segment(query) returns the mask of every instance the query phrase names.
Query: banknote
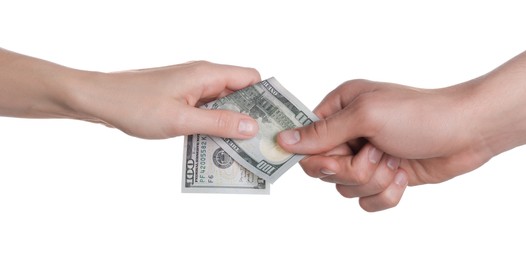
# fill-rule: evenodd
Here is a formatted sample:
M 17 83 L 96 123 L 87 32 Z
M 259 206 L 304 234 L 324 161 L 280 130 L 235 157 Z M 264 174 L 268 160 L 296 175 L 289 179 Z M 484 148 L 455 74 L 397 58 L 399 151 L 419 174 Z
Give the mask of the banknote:
M 236 162 L 219 146 L 208 136 L 196 134 L 185 137 L 185 146 L 183 164 L 183 169 L 182 192 L 195 193 L 232 193 L 255 194 L 269 194 L 270 186 L 268 182 L 252 173 Z
M 255 138 L 244 140 L 216 137 L 211 138 L 237 162 L 251 172 L 269 182 L 273 183 L 285 172 L 296 163 L 303 158 L 303 156 L 286 152 L 280 148 L 276 141 L 276 135 L 284 130 L 310 124 L 319 119 L 311 111 L 281 85 L 274 77 L 273 77 L 201 106 L 208 109 L 222 109 L 235 111 L 248 114 L 259 123 L 259 131 Z

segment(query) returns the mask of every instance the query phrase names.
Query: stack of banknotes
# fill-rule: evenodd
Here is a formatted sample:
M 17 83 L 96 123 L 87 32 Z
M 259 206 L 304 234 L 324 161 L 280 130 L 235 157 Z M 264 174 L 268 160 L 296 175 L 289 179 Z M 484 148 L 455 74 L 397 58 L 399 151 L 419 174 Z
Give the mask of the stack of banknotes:
M 259 133 L 254 137 L 247 140 L 233 139 L 197 134 L 185 137 L 183 167 L 182 192 L 195 193 L 232 193 L 255 194 L 270 194 L 270 184 L 275 182 L 278 178 L 300 160 L 303 156 L 284 152 L 276 142 L 276 135 L 283 130 L 310 124 L 318 119 L 311 111 L 289 92 L 274 78 L 273 77 L 201 106 L 206 109 L 217 109 L 230 110 L 250 115 L 259 123 Z

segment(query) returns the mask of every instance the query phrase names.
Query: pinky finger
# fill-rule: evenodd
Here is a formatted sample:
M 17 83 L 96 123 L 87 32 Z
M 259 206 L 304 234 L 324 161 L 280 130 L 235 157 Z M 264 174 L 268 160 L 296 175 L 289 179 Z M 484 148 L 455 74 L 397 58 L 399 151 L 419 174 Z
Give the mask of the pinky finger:
M 385 190 L 380 193 L 370 196 L 360 198 L 359 202 L 361 207 L 366 211 L 370 212 L 374 212 L 383 210 L 391 208 L 397 206 L 400 201 L 403 194 L 408 184 L 408 178 L 407 174 L 403 169 L 399 169 L 397 172 L 393 181 Z

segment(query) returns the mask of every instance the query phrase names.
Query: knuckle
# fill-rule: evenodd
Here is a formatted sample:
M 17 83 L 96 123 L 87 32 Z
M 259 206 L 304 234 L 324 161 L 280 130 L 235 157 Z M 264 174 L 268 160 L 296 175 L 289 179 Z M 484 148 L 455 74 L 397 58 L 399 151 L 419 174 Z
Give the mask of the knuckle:
M 346 81 L 339 86 L 342 88 L 346 88 L 344 89 L 351 88 L 355 88 L 360 86 L 364 86 L 370 84 L 371 82 L 371 81 L 363 79 L 354 79 Z
M 362 167 L 356 164 L 353 164 L 352 160 L 345 160 L 343 168 L 346 170 L 344 170 L 345 174 L 342 179 L 342 184 L 351 185 L 364 185 L 369 183 L 374 173 L 374 171 L 370 169 L 367 168 L 369 167 Z
M 211 64 L 210 62 L 202 60 L 196 60 L 198 61 L 193 61 L 189 64 L 192 65 L 188 67 L 189 71 L 188 73 L 190 74 L 197 75 L 202 75 L 208 71 Z
M 378 178 L 375 177 L 373 184 L 373 189 L 378 191 L 382 191 L 387 189 L 391 183 L 392 179 L 383 176 L 379 176 Z
M 261 79 L 259 78 L 261 78 L 259 71 L 257 69 L 249 67 L 249 68 L 246 69 L 248 70 L 253 74 L 257 76 L 257 78 Z
M 340 184 L 336 184 L 335 187 L 339 194 L 344 197 L 347 198 L 354 198 L 354 196 L 349 191 L 347 186 L 345 185 Z
M 192 64 L 196 67 L 202 67 L 207 66 L 212 63 L 209 62 L 204 60 L 195 60 L 197 61 L 193 61 Z
M 385 207 L 384 208 L 386 209 L 395 207 L 399 204 L 400 200 L 398 199 L 396 200 L 390 200 L 386 201 Z
M 216 129 L 228 129 L 228 131 L 232 131 L 236 130 L 234 127 L 234 123 L 232 119 L 229 115 L 229 112 L 227 111 L 219 111 L 216 119 L 215 126 L 216 124 Z
M 382 195 L 383 204 L 385 209 L 394 207 L 398 205 L 401 199 L 401 196 L 399 196 L 396 194 L 392 192 L 385 192 L 383 197 Z
M 313 125 L 312 130 L 314 135 L 321 138 L 323 137 L 327 137 L 329 132 L 328 127 L 327 121 L 323 120 L 321 120 L 313 123 Z
M 397 192 L 396 190 L 391 189 L 387 189 L 379 194 L 369 197 L 365 197 L 360 199 L 360 207 L 366 211 L 370 212 L 374 212 L 387 209 L 392 208 L 397 206 L 401 200 L 402 194 Z
M 355 117 L 356 116 L 359 116 L 361 120 L 367 120 L 374 119 L 375 112 L 375 108 L 374 107 L 371 103 L 371 99 L 369 95 L 364 94 L 355 98 L 353 102 L 352 107 L 356 113 Z
M 362 123 L 361 126 L 367 126 L 368 134 L 371 135 L 379 130 L 382 114 L 381 106 L 378 105 L 374 97 L 368 94 L 363 94 L 358 97 L 354 100 L 351 108 L 353 116 L 355 117 L 357 121 Z
M 365 171 L 355 171 L 350 174 L 350 177 L 352 184 L 357 185 L 363 185 L 367 184 L 370 180 L 370 174 Z

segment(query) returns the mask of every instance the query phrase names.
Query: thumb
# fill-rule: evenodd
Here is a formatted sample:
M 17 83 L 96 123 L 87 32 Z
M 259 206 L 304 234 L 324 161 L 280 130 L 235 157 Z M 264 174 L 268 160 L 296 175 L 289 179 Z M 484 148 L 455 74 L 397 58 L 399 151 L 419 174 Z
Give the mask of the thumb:
M 317 154 L 329 151 L 341 144 L 361 136 L 360 131 L 357 127 L 360 124 L 355 124 L 356 121 L 344 110 L 326 119 L 317 121 L 309 125 L 302 127 L 283 131 L 278 134 L 277 139 L 278 144 L 285 150 L 292 153 L 301 154 Z
M 191 108 L 186 114 L 183 124 L 179 124 L 182 135 L 198 134 L 196 133 L 229 138 L 233 138 L 244 139 L 252 137 L 256 135 L 259 129 L 258 124 L 254 119 L 247 115 L 233 111 L 223 110 L 209 110 L 197 108 Z

